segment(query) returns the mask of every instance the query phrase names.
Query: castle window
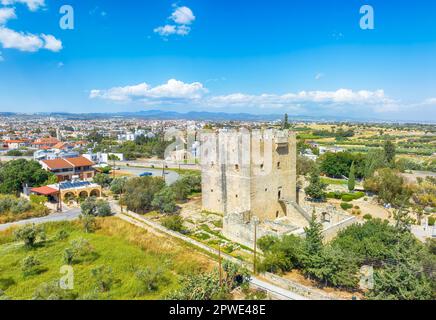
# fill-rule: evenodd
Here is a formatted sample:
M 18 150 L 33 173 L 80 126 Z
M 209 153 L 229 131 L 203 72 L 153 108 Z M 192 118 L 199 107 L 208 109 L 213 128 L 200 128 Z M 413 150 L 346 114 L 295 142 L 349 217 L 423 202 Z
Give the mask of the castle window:
M 265 192 L 269 191 L 268 190 L 268 188 L 265 188 Z
M 239 165 L 237 164 L 235 164 L 235 170 L 239 170 Z
M 277 169 L 280 169 L 281 165 L 281 163 L 279 162 L 277 162 Z
M 265 169 L 264 168 L 264 166 L 263 162 L 260 166 L 261 170 Z
M 236 198 L 238 198 L 238 194 L 236 194 Z
M 280 217 L 279 216 L 279 211 L 276 211 L 276 218 Z
M 215 190 L 211 189 L 211 193 L 215 192 L 213 191 Z
M 212 160 L 211 165 L 211 167 L 214 167 L 214 162 Z

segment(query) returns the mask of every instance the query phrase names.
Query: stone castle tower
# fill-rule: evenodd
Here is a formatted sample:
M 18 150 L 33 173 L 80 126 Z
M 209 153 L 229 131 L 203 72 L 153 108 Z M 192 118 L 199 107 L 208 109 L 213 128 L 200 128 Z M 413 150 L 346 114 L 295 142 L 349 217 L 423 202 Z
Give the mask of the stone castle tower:
M 254 216 L 260 221 L 271 220 L 288 215 L 288 203 L 296 201 L 296 139 L 294 134 L 286 130 L 269 129 L 265 130 L 252 130 L 242 129 L 238 130 L 221 130 L 217 132 L 202 132 L 201 140 L 202 192 L 203 210 L 221 213 L 225 215 L 238 215 L 245 221 L 250 222 Z

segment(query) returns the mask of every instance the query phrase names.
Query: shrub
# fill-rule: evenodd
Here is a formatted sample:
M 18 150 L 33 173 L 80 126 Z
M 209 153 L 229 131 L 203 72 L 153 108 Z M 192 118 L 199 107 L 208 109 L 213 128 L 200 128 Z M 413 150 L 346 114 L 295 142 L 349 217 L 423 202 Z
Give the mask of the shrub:
M 32 275 L 37 274 L 39 270 L 38 268 L 40 264 L 39 260 L 37 259 L 33 256 L 26 256 L 22 261 L 22 271 L 24 275 L 24 276 L 28 276 Z
M 371 214 L 366 214 L 363 216 L 363 220 L 364 219 L 368 221 L 372 219 L 373 218 Z
M 428 225 L 430 226 L 434 226 L 436 222 L 436 218 L 435 216 L 432 216 L 428 217 Z
M 346 202 L 350 202 L 354 200 L 354 197 L 351 195 L 347 194 L 343 194 L 341 198 L 341 200 Z
M 59 230 L 56 235 L 55 239 L 61 241 L 67 239 L 69 237 L 69 233 L 66 230 L 62 229 L 63 230 Z
M 343 210 L 348 210 L 354 207 L 352 206 L 354 205 L 345 202 L 342 202 L 341 205 L 340 205 Z
M 74 300 L 77 298 L 77 294 L 71 291 L 72 290 L 67 290 L 61 289 L 59 285 L 59 281 L 51 281 L 53 282 L 44 283 L 39 286 L 35 291 L 33 295 L 33 300 Z
M 31 202 L 31 203 L 39 205 L 44 204 L 48 201 L 48 198 L 46 196 L 40 195 L 31 194 L 29 197 Z
M 25 246 L 29 248 L 33 247 L 38 239 L 41 241 L 45 241 L 46 237 L 44 230 L 40 227 L 38 227 L 34 225 L 28 225 L 15 231 L 14 233 L 16 240 L 20 240 L 24 241 Z
M 94 278 L 96 286 L 96 289 L 100 292 L 106 292 L 110 290 L 114 282 L 114 279 L 112 269 L 104 266 L 100 266 L 91 270 L 91 274 Z
M 149 268 L 144 268 L 146 269 L 138 270 L 135 274 L 135 276 L 138 281 L 139 282 L 141 287 L 138 292 L 139 295 L 142 295 L 146 293 L 157 291 L 160 283 L 166 280 L 166 279 L 163 275 L 162 271 L 159 269 L 155 271 L 154 271 Z
M 179 215 L 175 215 L 173 216 L 165 217 L 162 221 L 162 225 L 167 228 L 174 231 L 179 232 L 180 232 L 184 230 L 183 223 L 183 218 Z

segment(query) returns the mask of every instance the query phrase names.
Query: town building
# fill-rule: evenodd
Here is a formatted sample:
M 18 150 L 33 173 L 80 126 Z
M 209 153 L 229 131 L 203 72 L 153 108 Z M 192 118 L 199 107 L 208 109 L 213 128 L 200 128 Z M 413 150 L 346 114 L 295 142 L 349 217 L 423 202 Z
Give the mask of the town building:
M 100 185 L 86 181 L 75 180 L 71 181 L 67 181 L 54 184 L 46 186 L 38 187 L 30 189 L 30 193 L 33 194 L 46 196 L 50 202 L 54 203 L 75 201 L 79 199 L 85 199 L 89 197 L 101 197 L 101 193 L 102 189 Z
M 82 180 L 88 180 L 92 179 L 95 175 L 95 170 L 93 167 L 94 163 L 88 159 L 82 156 L 77 157 L 67 158 L 61 158 L 50 160 L 43 160 L 39 161 L 43 168 L 51 172 L 57 176 L 59 182 L 64 181 L 73 180 L 73 178 L 78 178 Z

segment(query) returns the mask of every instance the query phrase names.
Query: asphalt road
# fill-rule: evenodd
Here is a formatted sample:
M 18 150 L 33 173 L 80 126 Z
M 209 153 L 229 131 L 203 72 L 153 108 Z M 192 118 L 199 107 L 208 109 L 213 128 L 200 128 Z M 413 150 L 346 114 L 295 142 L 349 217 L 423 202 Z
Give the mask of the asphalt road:
M 143 173 L 145 172 L 149 172 L 153 174 L 153 176 L 158 177 L 162 177 L 162 169 L 141 168 L 128 166 L 119 166 L 120 170 L 123 171 L 127 172 L 136 176 L 138 176 Z M 180 175 L 176 172 L 171 170 L 166 170 L 165 173 L 165 181 L 167 185 L 170 185 L 177 181 Z
M 28 224 L 40 224 L 49 222 L 68 221 L 75 220 L 80 216 L 81 212 L 81 208 L 73 208 L 61 213 L 57 213 L 49 215 L 44 217 L 28 219 L 10 223 L 2 224 L 0 226 L 0 231 L 6 230 L 11 227 L 27 225 Z

